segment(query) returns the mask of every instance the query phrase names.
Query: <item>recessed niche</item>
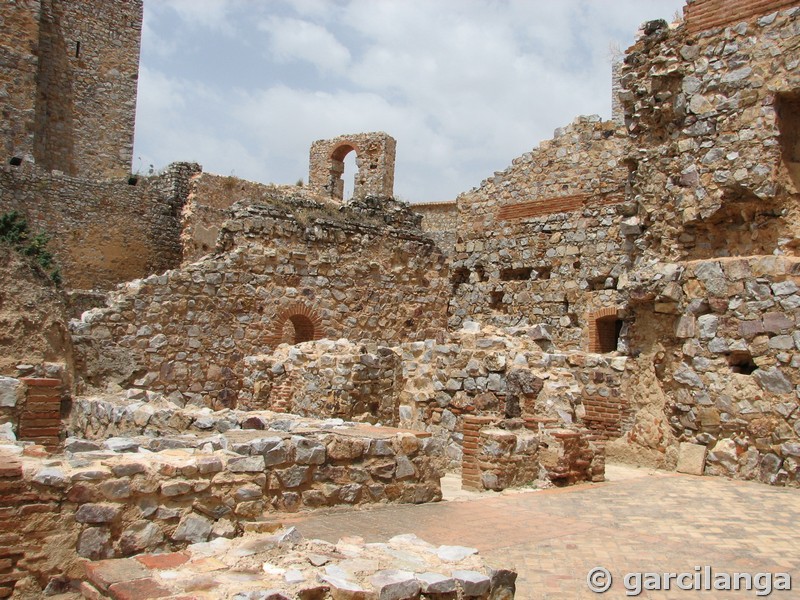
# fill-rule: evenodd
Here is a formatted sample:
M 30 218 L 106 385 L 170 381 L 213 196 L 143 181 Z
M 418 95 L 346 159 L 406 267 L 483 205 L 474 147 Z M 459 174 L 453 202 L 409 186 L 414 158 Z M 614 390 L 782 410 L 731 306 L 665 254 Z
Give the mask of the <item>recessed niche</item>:
M 733 351 L 728 356 L 728 363 L 732 372 L 742 374 L 751 375 L 758 367 L 754 362 L 750 353 L 746 351 Z

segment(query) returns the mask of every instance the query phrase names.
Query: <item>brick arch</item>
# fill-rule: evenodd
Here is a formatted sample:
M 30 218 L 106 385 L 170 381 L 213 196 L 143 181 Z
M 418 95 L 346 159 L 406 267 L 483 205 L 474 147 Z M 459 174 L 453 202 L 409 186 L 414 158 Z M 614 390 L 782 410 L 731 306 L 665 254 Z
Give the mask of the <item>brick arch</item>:
M 613 352 L 616 348 L 616 342 L 618 338 L 617 322 L 618 322 L 620 311 L 619 307 L 606 307 L 587 314 L 586 319 L 588 326 L 588 351 L 598 353 Z
M 265 343 L 273 348 L 283 342 L 283 334 L 286 324 L 291 323 L 295 331 L 295 338 L 291 343 L 299 343 L 306 341 L 322 339 L 325 335 L 321 318 L 313 309 L 303 304 L 295 304 L 284 309 L 275 319 L 269 332 L 265 337 Z

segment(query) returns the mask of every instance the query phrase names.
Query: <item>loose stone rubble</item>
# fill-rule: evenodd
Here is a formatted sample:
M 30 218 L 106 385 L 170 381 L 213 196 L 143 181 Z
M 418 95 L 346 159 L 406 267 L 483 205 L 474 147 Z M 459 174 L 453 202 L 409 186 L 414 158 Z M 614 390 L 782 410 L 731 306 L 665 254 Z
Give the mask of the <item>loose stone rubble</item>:
M 344 537 L 337 544 L 316 540 L 304 540 L 296 529 L 290 527 L 271 534 L 255 534 L 232 540 L 222 538 L 206 543 L 192 544 L 180 553 L 138 555 L 135 559 L 106 560 L 89 565 L 81 590 L 85 599 L 142 597 L 134 594 L 144 591 L 172 597 L 187 593 L 193 598 L 224 598 L 233 600 L 348 599 L 402 600 L 471 598 L 490 600 L 513 598 L 516 576 L 512 571 L 485 566 L 474 548 L 454 546 L 434 546 L 412 535 L 395 536 L 384 543 L 365 543 L 362 538 Z

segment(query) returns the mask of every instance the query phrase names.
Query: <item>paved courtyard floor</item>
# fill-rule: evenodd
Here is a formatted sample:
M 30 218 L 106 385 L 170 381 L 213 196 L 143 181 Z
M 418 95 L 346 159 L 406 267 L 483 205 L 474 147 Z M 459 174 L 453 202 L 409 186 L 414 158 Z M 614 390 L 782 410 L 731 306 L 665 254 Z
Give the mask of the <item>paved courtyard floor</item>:
M 446 484 L 448 501 L 417 506 L 399 505 L 292 515 L 291 520 L 304 536 L 335 541 L 345 535 L 358 535 L 369 541 L 383 541 L 396 534 L 413 533 L 432 543 L 477 547 L 490 564 L 513 567 L 519 572 L 517 595 L 518 600 L 594 598 L 610 599 L 631 597 L 659 599 L 726 598 L 757 598 L 755 586 L 750 592 L 682 591 L 671 581 L 672 591 L 642 591 L 638 596 L 628 595 L 624 574 L 638 572 L 696 573 L 695 567 L 710 567 L 713 573 L 790 573 L 794 591 L 772 591 L 771 599 L 800 599 L 800 491 L 753 483 L 609 466 L 609 482 L 538 491 L 505 492 L 501 494 L 459 494 L 451 479 Z M 586 580 L 588 572 L 599 565 L 609 570 L 614 582 L 606 594 L 590 593 Z M 753 585 L 765 589 L 764 579 Z M 637 581 L 628 581 L 633 592 Z

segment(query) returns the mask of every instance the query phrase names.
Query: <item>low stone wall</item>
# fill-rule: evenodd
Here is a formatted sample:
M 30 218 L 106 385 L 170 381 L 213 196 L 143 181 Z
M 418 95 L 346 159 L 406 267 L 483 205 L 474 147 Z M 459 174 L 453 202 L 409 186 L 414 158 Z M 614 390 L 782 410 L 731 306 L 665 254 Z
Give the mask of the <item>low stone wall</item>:
M 494 490 L 499 491 L 510 487 L 534 484 L 538 486 L 565 485 L 588 481 L 604 481 L 605 462 L 603 450 L 589 440 L 586 432 L 555 428 L 539 428 L 533 423 L 526 428 L 521 420 L 495 419 L 488 417 L 467 416 L 464 420 L 464 451 L 462 471 L 462 484 L 465 488 Z
M 474 548 L 455 546 L 434 546 L 413 535 L 396 536 L 383 543 L 366 544 L 362 538 L 346 537 L 334 544 L 320 540 L 304 540 L 296 529 L 290 528 L 271 534 L 252 535 L 240 540 L 217 540 L 209 544 L 194 544 L 181 553 L 140 555 L 136 558 L 100 561 L 87 566 L 87 579 L 82 585 L 83 597 L 92 600 L 140 597 L 146 591 L 152 597 L 188 598 L 195 591 L 218 598 L 280 600 L 300 599 L 327 600 L 357 599 L 452 600 L 467 598 L 478 600 L 511 600 L 515 593 L 516 572 L 501 568 L 495 569 L 485 563 Z M 209 563 L 216 567 L 210 573 Z
M 4 530 L 19 578 L 32 577 L 41 588 L 55 577 L 80 577 L 80 557 L 94 559 L 127 556 L 145 551 L 175 551 L 189 544 L 271 527 L 276 513 L 328 506 L 388 502 L 424 502 L 440 500 L 439 476 L 419 435 L 391 429 L 341 426 L 317 431 L 307 426 L 292 432 L 276 430 L 232 430 L 220 435 L 193 435 L 107 439 L 103 442 L 70 438 L 63 457 L 32 451 L 25 454 L 19 446 L 2 446 L 3 464 L 19 465 L 8 471 L 2 489 L 5 508 L 0 512 L 7 523 L 17 523 L 16 533 Z
M 45 446 L 51 450 L 56 450 L 60 445 L 62 434 L 62 407 L 64 400 L 63 382 L 59 379 L 35 377 L 12 378 L 0 376 L 0 440 L 14 441 L 18 439 L 35 443 Z

